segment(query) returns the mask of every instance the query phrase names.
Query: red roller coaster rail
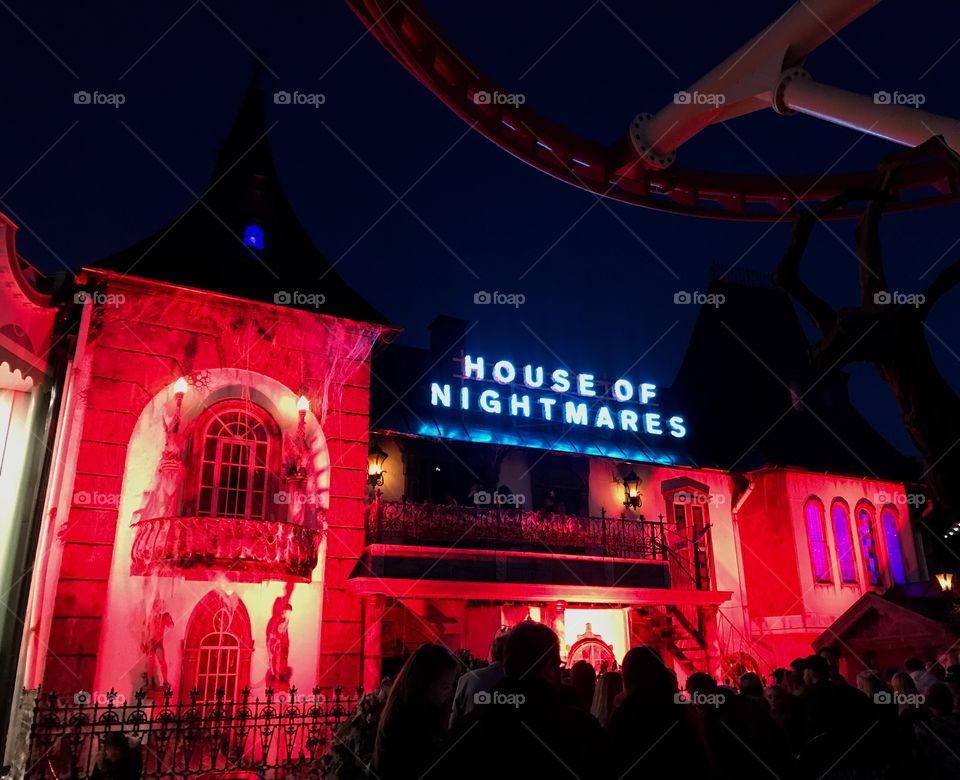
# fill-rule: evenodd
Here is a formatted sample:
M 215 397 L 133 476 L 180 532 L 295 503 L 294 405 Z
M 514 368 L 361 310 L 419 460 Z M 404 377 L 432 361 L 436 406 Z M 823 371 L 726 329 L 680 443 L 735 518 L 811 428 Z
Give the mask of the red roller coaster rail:
M 485 76 L 458 50 L 418 1 L 406 0 L 347 0 L 350 7 L 380 44 L 422 84 L 432 91 L 445 105 L 490 140 L 523 161 L 564 182 L 608 198 L 661 211 L 726 220 L 768 222 L 781 221 L 799 200 L 812 207 L 851 187 L 871 187 L 878 176 L 874 170 L 802 176 L 752 175 L 687 168 L 675 163 L 659 170 L 638 154 L 628 135 L 609 147 L 572 132 L 523 105 L 476 102 L 474 96 L 480 92 L 506 94 L 510 93 Z M 954 170 L 937 158 L 908 163 L 897 175 L 898 201 L 889 205 L 888 213 L 928 208 L 960 200 L 960 183 Z M 852 207 L 829 214 L 828 219 L 858 217 L 861 208 Z

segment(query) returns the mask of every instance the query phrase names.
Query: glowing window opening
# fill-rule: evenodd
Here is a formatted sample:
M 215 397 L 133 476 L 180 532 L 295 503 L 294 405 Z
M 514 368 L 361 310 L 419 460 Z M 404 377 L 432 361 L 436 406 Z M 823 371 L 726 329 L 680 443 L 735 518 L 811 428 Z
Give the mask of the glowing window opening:
M 906 574 L 902 550 L 897 527 L 898 517 L 896 511 L 886 506 L 881 512 L 881 523 L 886 547 L 888 564 L 893 581 L 897 584 L 902 584 L 906 582 Z
M 841 581 L 846 584 L 854 584 L 858 582 L 849 512 L 846 504 L 841 501 L 835 501 L 832 506 L 831 511 L 834 532 L 837 548 L 837 554 L 841 577 Z
M 263 420 L 249 410 L 234 407 L 215 414 L 208 423 L 201 440 L 200 476 L 198 514 L 202 516 L 232 517 L 248 519 L 265 519 L 267 511 L 267 479 L 272 445 L 271 438 Z
M 823 504 L 817 499 L 813 498 L 807 501 L 804 508 L 810 553 L 814 574 L 815 581 L 819 583 L 833 583 L 830 560 L 829 549 L 826 537 L 826 531 Z
M 200 641 L 196 678 L 196 687 L 199 691 L 198 701 L 208 702 L 217 700 L 218 691 L 222 690 L 226 701 L 234 700 L 238 691 L 240 656 L 240 639 L 229 631 L 231 616 L 225 608 L 220 608 L 214 617 L 213 622 L 214 631 L 204 636 Z
M 874 515 L 872 509 L 865 506 L 859 509 L 857 515 L 861 552 L 869 585 L 876 587 L 882 584 L 878 549 L 877 549 L 874 525 Z

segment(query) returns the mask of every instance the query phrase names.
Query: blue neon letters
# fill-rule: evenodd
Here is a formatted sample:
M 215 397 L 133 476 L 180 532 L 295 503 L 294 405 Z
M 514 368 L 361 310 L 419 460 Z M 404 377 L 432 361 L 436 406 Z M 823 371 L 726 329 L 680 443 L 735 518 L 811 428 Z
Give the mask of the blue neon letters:
M 562 424 L 660 436 L 664 434 L 683 439 L 687 433 L 684 417 L 675 415 L 666 418 L 659 412 L 646 409 L 657 397 L 657 385 L 647 382 L 636 384 L 623 377 L 611 383 L 600 381 L 591 373 L 575 374 L 566 369 L 544 370 L 543 366 L 525 365 L 519 368 L 509 360 L 499 360 L 491 364 L 481 356 L 465 355 L 461 363 L 460 379 L 464 382 L 456 393 L 450 383 L 431 382 L 430 402 L 434 407 L 457 408 L 464 411 L 479 410 L 487 414 L 529 418 L 558 422 Z M 477 382 L 488 387 L 471 388 L 470 382 Z M 527 390 L 539 390 L 536 395 Z

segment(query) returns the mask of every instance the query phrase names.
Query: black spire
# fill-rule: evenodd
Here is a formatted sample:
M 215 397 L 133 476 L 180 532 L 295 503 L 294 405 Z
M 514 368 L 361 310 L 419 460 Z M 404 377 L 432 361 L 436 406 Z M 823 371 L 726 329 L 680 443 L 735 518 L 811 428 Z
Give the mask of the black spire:
M 385 323 L 385 318 L 344 282 L 313 243 L 290 204 L 281 185 L 270 148 L 270 127 L 265 118 L 262 67 L 258 64 L 233 123 L 220 148 L 208 187 L 200 200 L 170 226 L 93 265 L 117 272 L 274 303 L 280 293 L 322 294 L 326 300 L 321 306 L 305 305 L 310 311 L 368 322 Z

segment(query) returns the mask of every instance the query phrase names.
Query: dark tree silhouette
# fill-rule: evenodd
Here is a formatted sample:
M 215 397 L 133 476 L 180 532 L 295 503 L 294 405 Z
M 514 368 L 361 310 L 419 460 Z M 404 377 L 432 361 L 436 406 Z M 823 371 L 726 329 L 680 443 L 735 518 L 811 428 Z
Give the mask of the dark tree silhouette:
M 878 167 L 875 186 L 846 190 L 812 210 L 806 208 L 794 218 L 792 235 L 787 252 L 774 273 L 774 283 L 789 294 L 808 312 L 822 337 L 810 350 L 811 365 L 823 374 L 855 362 L 872 362 L 893 392 L 907 430 L 920 455 L 924 471 L 922 478 L 933 499 L 933 514 L 928 516 L 939 534 L 960 521 L 960 400 L 936 367 L 928 345 L 926 319 L 933 306 L 960 281 L 960 259 L 947 266 L 923 292 L 898 303 L 887 287 L 879 236 L 879 224 L 886 204 L 895 199 L 896 174 L 905 163 L 927 157 L 947 160 L 951 179 L 943 183 L 956 193 L 960 179 L 960 158 L 938 136 L 917 147 L 887 156 Z M 835 310 L 800 279 L 800 262 L 817 221 L 853 201 L 868 201 L 868 206 L 859 221 L 855 238 L 861 294 L 860 306 Z

